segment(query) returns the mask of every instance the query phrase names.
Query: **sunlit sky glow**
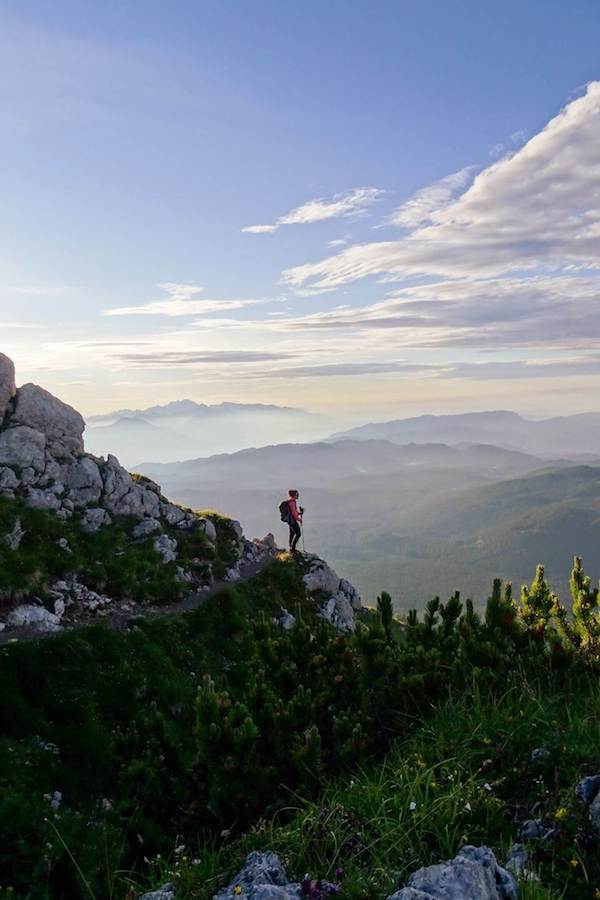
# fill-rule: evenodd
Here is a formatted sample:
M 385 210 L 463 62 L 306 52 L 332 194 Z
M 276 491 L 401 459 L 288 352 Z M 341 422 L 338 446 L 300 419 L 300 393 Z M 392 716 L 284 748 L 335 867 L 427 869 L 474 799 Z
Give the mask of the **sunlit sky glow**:
M 103 4 L 8 0 L 0 9 L 1 184 L 0 247 L 0 349 L 16 359 L 19 381 L 38 381 L 89 414 L 188 397 L 202 402 L 255 401 L 295 405 L 358 420 L 483 408 L 511 408 L 533 415 L 600 409 L 600 7 L 596 1 L 507 0 L 500 6 L 462 0 L 282 3 L 278 0 Z

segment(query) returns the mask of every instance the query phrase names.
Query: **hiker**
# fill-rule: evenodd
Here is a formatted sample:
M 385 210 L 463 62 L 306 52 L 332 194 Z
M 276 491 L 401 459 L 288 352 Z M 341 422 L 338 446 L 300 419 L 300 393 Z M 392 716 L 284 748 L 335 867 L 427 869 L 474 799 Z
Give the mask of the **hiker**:
M 292 553 L 296 552 L 296 547 L 302 533 L 301 528 L 304 509 L 298 505 L 299 493 L 296 489 L 290 489 L 288 492 L 289 499 L 280 503 L 280 509 L 282 521 L 286 521 L 289 526 L 289 546 Z

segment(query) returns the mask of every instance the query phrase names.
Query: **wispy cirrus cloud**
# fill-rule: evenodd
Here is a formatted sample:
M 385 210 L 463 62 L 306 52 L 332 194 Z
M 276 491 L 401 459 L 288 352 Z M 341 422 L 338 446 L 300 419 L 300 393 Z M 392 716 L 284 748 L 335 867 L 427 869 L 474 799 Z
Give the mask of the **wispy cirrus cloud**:
M 209 313 L 234 310 L 267 302 L 263 299 L 224 299 L 196 298 L 204 291 L 202 287 L 193 284 L 177 283 L 160 283 L 158 287 L 167 293 L 168 297 L 137 306 L 111 308 L 104 310 L 104 315 L 111 316 L 129 316 L 144 315 L 173 317 L 203 315 Z
M 464 346 L 480 348 L 600 346 L 600 276 L 562 276 L 514 279 L 513 278 L 463 281 L 448 281 L 399 289 L 386 299 L 366 306 L 346 306 L 323 312 L 277 320 L 276 327 L 301 331 L 365 332 L 394 331 L 394 344 L 405 346 Z
M 416 228 L 436 220 L 436 215 L 450 203 L 461 189 L 465 188 L 472 177 L 474 170 L 474 166 L 467 166 L 451 174 L 416 192 L 409 200 L 393 211 L 389 219 L 389 223 L 410 229 Z
M 330 290 L 367 276 L 378 276 L 382 280 L 399 280 L 414 276 L 445 278 L 484 278 L 535 270 L 558 271 L 600 268 L 600 80 L 589 84 L 584 95 L 571 102 L 535 136 L 510 157 L 499 160 L 477 175 L 472 184 L 460 197 L 436 211 L 432 223 L 418 227 L 401 240 L 355 244 L 319 262 L 300 265 L 284 271 L 283 282 L 296 288 Z M 409 209 L 404 214 L 410 221 L 412 213 Z
M 114 354 L 113 358 L 123 364 L 129 366 L 149 368 L 192 367 L 199 365 L 216 365 L 250 364 L 279 361 L 293 358 L 296 354 L 283 352 L 272 352 L 248 350 L 188 351 L 160 351 L 156 350 L 148 353 L 122 353 Z
M 372 187 L 363 187 L 334 195 L 330 200 L 319 198 L 311 200 L 293 209 L 288 213 L 278 218 L 274 224 L 260 224 L 243 227 L 241 232 L 258 234 L 263 233 L 272 233 L 284 225 L 309 224 L 336 218 L 358 217 L 365 214 L 371 205 L 384 194 L 382 190 Z

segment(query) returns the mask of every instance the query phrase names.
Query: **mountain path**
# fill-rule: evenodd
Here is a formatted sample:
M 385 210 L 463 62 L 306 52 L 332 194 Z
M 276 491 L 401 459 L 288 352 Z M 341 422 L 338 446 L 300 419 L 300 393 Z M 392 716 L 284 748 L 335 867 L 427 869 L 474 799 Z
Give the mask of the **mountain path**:
M 176 615 L 197 609 L 208 599 L 226 589 L 251 580 L 259 574 L 272 562 L 287 551 L 279 549 L 266 551 L 261 560 L 241 561 L 239 579 L 214 582 L 208 590 L 193 591 L 181 600 L 173 603 L 138 606 L 132 601 L 116 601 L 113 605 L 89 614 L 89 617 L 72 622 L 61 620 L 62 628 L 58 631 L 43 631 L 30 626 L 14 628 L 8 627 L 0 633 L 0 646 L 22 641 L 42 640 L 62 635 L 102 623 L 113 630 L 124 631 L 131 630 L 136 621 Z

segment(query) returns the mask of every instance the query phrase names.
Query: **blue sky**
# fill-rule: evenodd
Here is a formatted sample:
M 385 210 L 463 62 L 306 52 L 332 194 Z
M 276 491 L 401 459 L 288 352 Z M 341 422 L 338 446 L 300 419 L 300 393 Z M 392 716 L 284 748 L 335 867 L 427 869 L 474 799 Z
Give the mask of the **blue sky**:
M 596 408 L 600 374 L 600 68 L 600 7 L 595 0 L 508 2 L 261 2 L 6 2 L 0 9 L 1 185 L 0 246 L 0 348 L 16 359 L 20 380 L 40 381 L 88 414 L 176 399 L 260 401 L 300 405 L 358 419 L 507 406 L 532 414 Z

